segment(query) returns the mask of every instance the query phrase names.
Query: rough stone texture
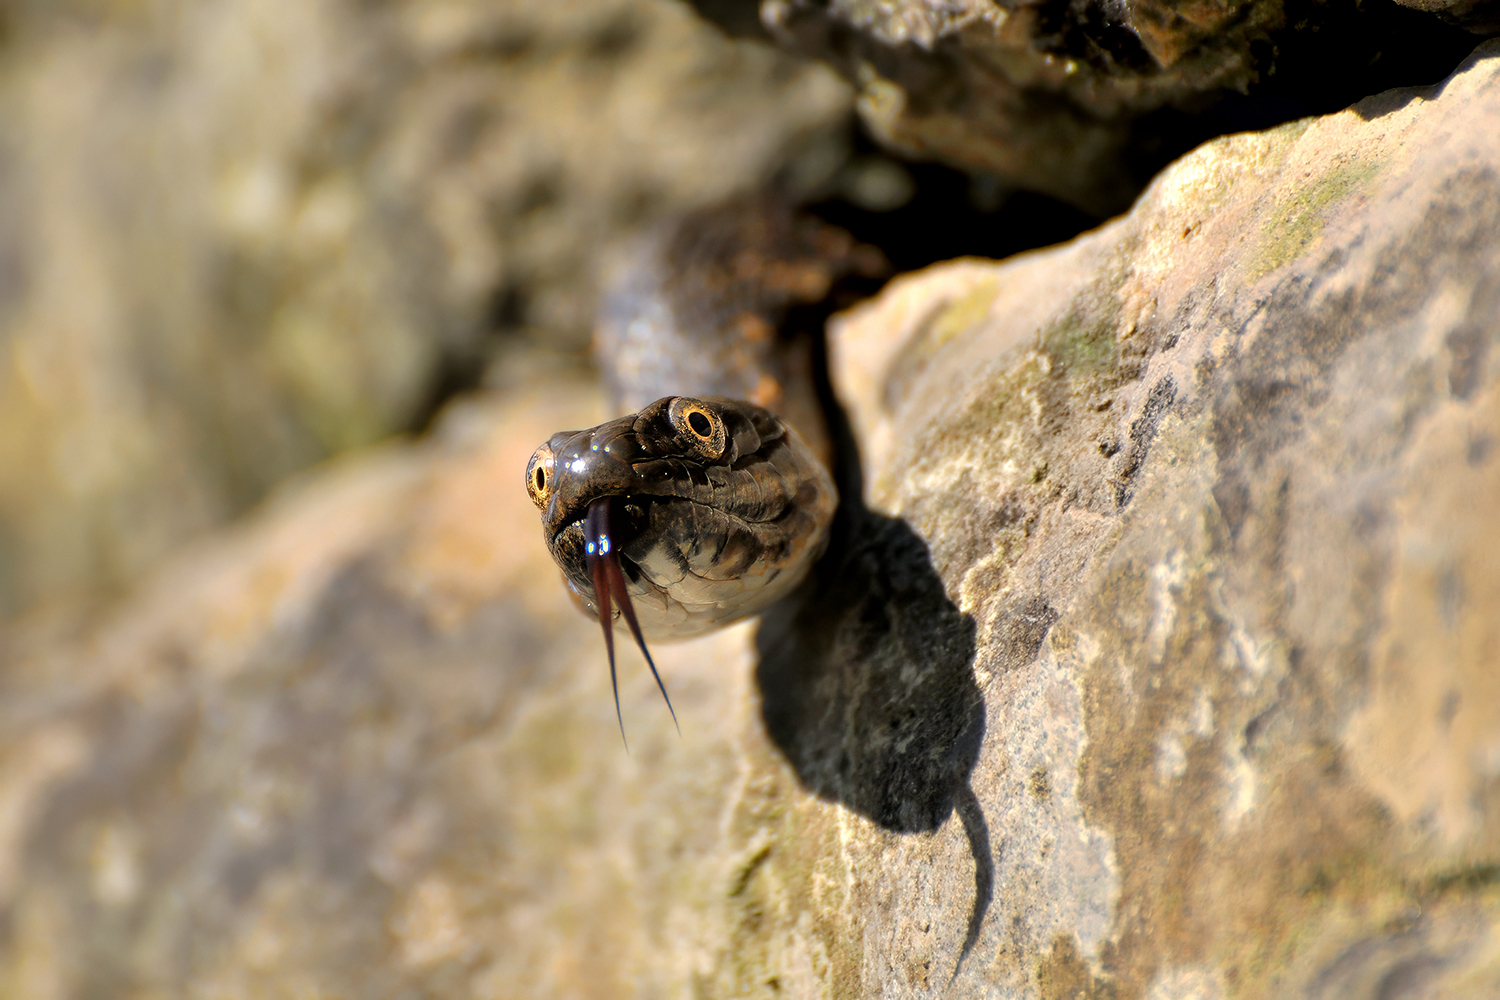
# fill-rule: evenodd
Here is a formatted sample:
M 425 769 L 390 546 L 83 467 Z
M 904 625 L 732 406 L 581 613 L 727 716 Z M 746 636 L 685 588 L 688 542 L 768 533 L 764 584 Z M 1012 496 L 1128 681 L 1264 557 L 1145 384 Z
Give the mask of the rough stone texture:
M 1384 0 L 1361 3 L 1276 0 L 1181 2 L 1174 0 L 951 0 L 762 0 L 761 15 L 768 33 L 789 47 L 830 60 L 859 87 L 858 111 L 876 139 L 907 156 L 938 159 L 1008 185 L 1046 192 L 1104 216 L 1121 210 L 1167 158 L 1214 134 L 1257 127 L 1294 116 L 1286 106 L 1321 112 L 1393 85 L 1431 83 L 1448 74 L 1475 43 L 1474 35 Z M 1494 8 L 1460 1 L 1448 14 L 1481 32 L 1496 30 L 1487 18 Z M 699 8 L 730 26 L 739 23 L 732 0 L 697 0 Z M 1223 101 L 1225 112 L 1210 125 L 1200 116 Z M 1263 101 L 1248 108 L 1240 98 L 1247 93 Z
M 1397 0 L 1405 6 L 1435 14 L 1442 19 L 1463 27 L 1475 33 L 1494 34 L 1500 31 L 1500 4 L 1492 0 Z
M 1500 46 L 1491 46 L 1441 89 L 1376 96 L 1348 113 L 1209 144 L 1162 175 L 1130 215 L 1071 244 L 1003 263 L 962 261 L 904 279 L 837 327 L 833 371 L 863 442 L 869 502 L 812 604 L 658 655 L 684 727 L 679 741 L 645 670 L 627 668 L 621 694 L 634 755 L 620 748 L 598 636 L 554 584 L 519 474 L 536 440 L 600 417 L 593 390 L 562 371 L 534 371 L 529 394 L 452 410 L 435 439 L 351 459 L 287 490 L 252 520 L 164 570 L 100 626 L 72 635 L 11 632 L 0 700 L 0 984 L 12 996 L 1039 997 L 1043 998 L 1488 997 L 1500 990 L 1500 538 L 1500 172 Z
M 1127 218 L 1069 246 L 1000 265 L 962 263 L 913 278 L 843 326 L 836 346 L 856 424 L 865 427 L 871 503 L 924 536 L 953 602 L 976 624 L 975 678 L 985 697 L 985 742 L 969 780 L 987 816 L 996 865 L 993 911 L 959 980 L 1044 996 L 1486 996 L 1500 991 L 1500 734 L 1496 439 L 1500 432 L 1500 222 L 1500 46 L 1492 45 L 1461 75 L 1432 92 L 1382 94 L 1341 115 L 1220 141 L 1174 165 Z M 896 956 L 923 953 L 904 908 L 885 916 L 889 969 L 864 980 L 920 993 Z M 1052 625 L 1032 662 L 1002 655 L 1039 615 Z M 926 872 L 882 879 L 895 898 L 909 897 Z M 954 901 L 921 917 L 959 927 L 964 904 Z M 966 874 L 948 871 L 954 897 Z M 935 967 L 953 968 L 952 944 Z
M 601 251 L 646 221 L 756 187 L 778 170 L 806 183 L 839 165 L 851 95 L 831 72 L 753 43 L 731 41 L 671 0 L 364 2 L 357 0 L 185 0 L 168 3 L 49 0 L 0 4 L 0 328 L 9 348 L 0 364 L 0 613 L 49 595 L 126 581 L 182 538 L 242 510 L 282 477 L 326 454 L 412 427 L 447 381 L 476 377 L 496 340 L 532 340 L 579 352 L 586 346 Z

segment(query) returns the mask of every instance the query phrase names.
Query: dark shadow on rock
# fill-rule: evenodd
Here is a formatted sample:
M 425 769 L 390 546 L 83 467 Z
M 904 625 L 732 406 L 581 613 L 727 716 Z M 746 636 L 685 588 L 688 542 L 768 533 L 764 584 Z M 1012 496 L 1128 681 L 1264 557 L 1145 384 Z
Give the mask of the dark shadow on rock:
M 842 463 L 836 474 L 844 501 L 836 519 L 829 551 L 797 593 L 763 615 L 757 636 L 758 680 L 766 729 L 806 787 L 821 797 L 842 804 L 896 833 L 932 832 L 958 810 L 974 858 L 976 895 L 961 955 L 972 950 L 993 890 L 994 864 L 983 814 L 970 785 L 985 726 L 985 706 L 973 672 L 976 624 L 950 601 L 924 540 L 904 521 L 869 510 L 861 501 L 859 457 L 837 404 L 825 398 Z
M 1351 110 L 1364 121 L 1371 121 L 1401 110 L 1415 100 L 1430 100 L 1436 95 L 1431 93 L 1431 89 L 1401 88 L 1382 92 L 1363 99 L 1351 106 Z
M 976 761 L 984 723 L 984 707 L 972 670 L 975 647 L 975 623 L 951 604 L 931 563 L 925 543 L 903 520 L 850 510 L 849 545 L 823 562 L 803 589 L 802 600 L 785 602 L 763 616 L 757 640 L 764 719 L 769 733 L 811 791 L 852 808 L 890 830 L 903 833 L 932 831 L 947 819 Z
M 985 820 L 969 783 L 984 732 L 985 707 L 972 670 L 976 647 L 974 622 L 949 600 L 923 541 L 905 522 L 852 506 L 841 510 L 835 546 L 793 600 L 785 601 L 763 616 L 757 638 L 763 718 L 768 732 L 808 790 L 856 811 L 889 830 L 900 833 L 931 832 L 945 823 L 957 807 L 974 856 L 976 894 L 962 953 L 965 957 L 975 942 L 993 890 L 994 867 Z
M 1364 121 L 1371 121 L 1402 109 L 1414 100 L 1433 101 L 1441 97 L 1448 83 L 1462 73 L 1471 69 L 1479 62 L 1485 59 L 1500 57 L 1500 46 L 1492 42 L 1480 42 L 1476 35 L 1475 40 L 1478 47 L 1442 79 L 1427 86 L 1413 86 L 1399 87 L 1375 93 L 1352 104 L 1350 109 Z

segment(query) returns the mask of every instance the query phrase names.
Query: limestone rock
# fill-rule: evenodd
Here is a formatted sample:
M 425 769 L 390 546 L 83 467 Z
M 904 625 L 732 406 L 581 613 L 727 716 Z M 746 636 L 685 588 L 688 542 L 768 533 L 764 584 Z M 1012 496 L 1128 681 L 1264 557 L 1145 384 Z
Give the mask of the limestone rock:
M 419 424 L 445 380 L 477 377 L 496 339 L 530 339 L 577 352 L 586 344 L 601 250 L 643 222 L 759 186 L 775 170 L 816 174 L 837 166 L 851 96 L 834 74 L 758 44 L 731 41 L 671 0 L 590 0 L 561 4 L 467 0 L 373 4 L 347 0 L 197 0 L 168 4 L 52 0 L 4 5 L 0 105 L 0 322 L 9 347 L 0 366 L 0 614 L 62 592 L 118 586 L 184 539 L 244 509 L 284 476 L 330 453 Z
M 1489 46 L 1439 89 L 1380 95 L 1342 114 L 1210 143 L 1165 172 L 1128 216 L 1068 245 L 1005 262 L 960 261 L 905 278 L 835 329 L 834 373 L 863 444 L 869 503 L 803 606 L 658 655 L 684 727 L 679 741 L 641 663 L 622 660 L 629 755 L 620 747 L 597 630 L 572 609 L 547 562 L 519 476 L 535 441 L 600 417 L 595 390 L 564 372 L 537 371 L 529 393 L 457 408 L 433 440 L 355 457 L 289 488 L 246 524 L 172 563 L 100 625 L 66 637 L 13 633 L 0 691 L 0 984 L 13 996 L 629 996 L 1472 997 L 1500 991 L 1500 569 L 1500 322 L 1500 47 Z

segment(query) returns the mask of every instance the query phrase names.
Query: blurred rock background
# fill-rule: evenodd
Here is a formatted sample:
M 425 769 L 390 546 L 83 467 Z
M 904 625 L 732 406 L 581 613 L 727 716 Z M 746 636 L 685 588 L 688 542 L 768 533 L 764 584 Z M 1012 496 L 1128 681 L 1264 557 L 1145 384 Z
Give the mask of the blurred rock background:
M 176 544 L 242 511 L 280 479 L 326 455 L 420 426 L 454 384 L 472 384 L 505 341 L 543 341 L 563 355 L 585 351 L 602 251 L 641 222 L 764 183 L 779 173 L 796 189 L 824 183 L 845 158 L 850 90 L 828 70 L 757 44 L 729 40 L 682 5 L 645 0 L 426 3 L 51 0 L 6 3 L 0 81 L 0 323 L 7 349 L 0 363 L 0 610 L 15 611 L 50 595 L 111 592 Z

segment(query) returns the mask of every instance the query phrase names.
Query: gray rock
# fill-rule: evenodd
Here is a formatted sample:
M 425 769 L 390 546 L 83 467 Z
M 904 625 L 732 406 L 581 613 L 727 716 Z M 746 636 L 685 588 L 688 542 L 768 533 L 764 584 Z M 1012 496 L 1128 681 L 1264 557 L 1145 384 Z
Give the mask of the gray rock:
M 571 608 L 546 558 L 519 476 L 536 440 L 600 417 L 594 390 L 565 371 L 535 373 L 529 394 L 457 408 L 434 440 L 349 459 L 290 488 L 248 522 L 174 562 L 99 625 L 67 636 L 13 631 L 0 701 L 0 982 L 16 996 L 516 996 L 1471 997 L 1500 990 L 1500 569 L 1500 321 L 1500 47 L 1488 46 L 1441 88 L 1381 95 L 1339 115 L 1210 143 L 1165 172 L 1128 216 L 1070 244 L 1005 262 L 959 261 L 904 278 L 834 330 L 834 373 L 863 444 L 869 504 L 814 622 L 791 612 L 658 653 L 684 728 L 679 741 L 643 665 L 626 660 L 621 694 L 632 754 L 620 747 L 597 631 Z

